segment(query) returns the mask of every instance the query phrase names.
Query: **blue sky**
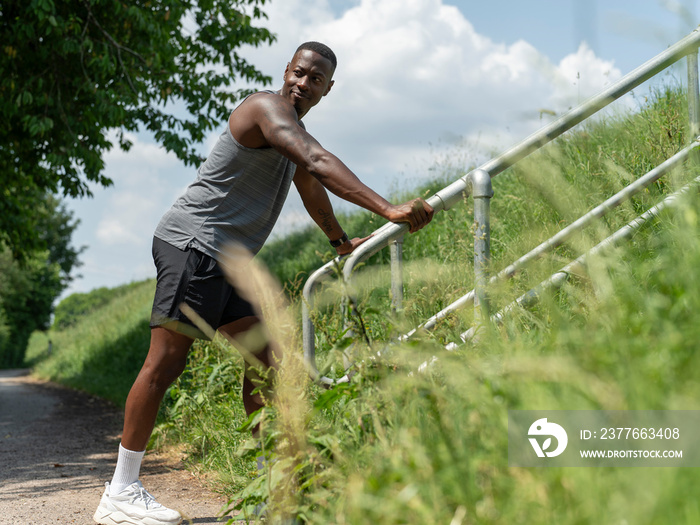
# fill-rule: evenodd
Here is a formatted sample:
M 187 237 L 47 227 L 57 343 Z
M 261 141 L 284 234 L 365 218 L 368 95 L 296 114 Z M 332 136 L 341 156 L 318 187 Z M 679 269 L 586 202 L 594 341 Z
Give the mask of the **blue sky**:
M 274 79 L 272 88 L 279 88 L 284 67 L 299 42 L 319 39 L 332 47 L 340 59 L 332 92 L 304 119 L 308 130 L 328 149 L 340 157 L 367 184 L 382 194 L 409 189 L 428 175 L 435 164 L 457 167 L 478 165 L 493 154 L 505 150 L 547 122 L 542 109 L 561 114 L 652 57 L 694 29 L 699 23 L 700 0 L 490 0 L 273 0 L 264 7 L 271 18 L 265 25 L 278 35 L 278 42 L 269 48 L 243 50 L 251 60 Z M 64 294 L 105 286 L 109 287 L 155 276 L 150 253 L 152 233 L 161 216 L 195 176 L 195 169 L 184 167 L 175 157 L 156 145 L 148 135 L 133 135 L 134 146 L 128 154 L 115 149 L 107 155 L 106 175 L 116 182 L 110 189 L 94 188 L 95 198 L 68 202 L 81 224 L 74 235 L 74 245 L 87 245 L 79 277 Z M 294 188 L 273 236 L 309 222 Z M 200 148 L 205 156 L 221 130 L 211 134 Z M 683 81 L 683 68 L 669 73 Z M 336 199 L 332 200 L 337 208 L 349 209 Z M 358 236 L 370 232 L 347 232 Z M 635 104 L 630 99 L 619 104 Z
M 519 39 L 524 39 L 556 62 L 577 49 L 581 40 L 585 40 L 599 58 L 615 61 L 615 65 L 625 73 L 630 71 L 697 27 L 698 1 L 623 0 L 537 0 L 480 2 L 468 0 L 444 2 L 456 6 L 474 25 L 476 30 L 495 40 L 509 44 Z

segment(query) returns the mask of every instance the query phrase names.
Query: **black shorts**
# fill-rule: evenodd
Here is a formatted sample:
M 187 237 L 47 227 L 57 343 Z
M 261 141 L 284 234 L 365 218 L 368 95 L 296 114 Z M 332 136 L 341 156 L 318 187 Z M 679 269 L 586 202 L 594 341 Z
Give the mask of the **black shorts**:
M 227 281 L 220 267 L 213 258 L 195 249 L 190 248 L 183 251 L 154 236 L 153 243 L 153 257 L 157 272 L 157 282 L 150 324 L 151 327 L 164 327 L 194 338 L 209 338 L 178 308 L 183 302 L 187 304 L 211 327 L 215 330 L 224 325 L 242 318 L 256 315 L 250 303 L 241 298 Z

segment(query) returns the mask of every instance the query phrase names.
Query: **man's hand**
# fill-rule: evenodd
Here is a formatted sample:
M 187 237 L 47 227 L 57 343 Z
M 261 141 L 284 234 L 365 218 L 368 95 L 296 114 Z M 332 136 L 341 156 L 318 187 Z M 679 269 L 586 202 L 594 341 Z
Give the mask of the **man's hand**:
M 350 254 L 360 245 L 370 239 L 373 236 L 371 235 L 364 238 L 354 238 L 349 240 L 345 243 L 337 247 L 336 250 L 337 254 L 341 256 Z
M 409 229 L 410 233 L 414 233 L 422 228 L 432 220 L 434 210 L 426 201 L 421 198 L 417 198 L 399 205 L 394 206 L 387 219 L 395 223 L 409 223 Z

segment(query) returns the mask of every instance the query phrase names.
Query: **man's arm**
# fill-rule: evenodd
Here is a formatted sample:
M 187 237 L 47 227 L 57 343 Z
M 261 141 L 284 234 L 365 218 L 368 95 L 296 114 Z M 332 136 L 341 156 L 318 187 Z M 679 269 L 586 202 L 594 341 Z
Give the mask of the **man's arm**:
M 235 122 L 232 114 L 231 131 L 240 143 L 241 138 L 250 139 L 248 143 L 242 142 L 244 146 L 252 147 L 271 146 L 315 178 L 326 188 L 339 197 L 379 215 L 392 222 L 407 222 L 411 232 L 415 232 L 430 222 L 434 210 L 422 199 L 416 199 L 397 205 L 392 204 L 361 182 L 357 176 L 335 156 L 326 150 L 307 132 L 298 123 L 296 113 L 292 105 L 281 97 L 274 95 L 252 96 L 233 113 L 238 115 Z
M 319 181 L 303 169 L 298 166 L 294 178 L 294 182 L 306 209 L 313 220 L 324 232 L 330 241 L 340 240 L 345 233 L 334 214 L 332 206 L 325 189 Z M 349 239 L 335 249 L 338 255 L 346 255 L 350 253 L 358 246 L 371 237 Z

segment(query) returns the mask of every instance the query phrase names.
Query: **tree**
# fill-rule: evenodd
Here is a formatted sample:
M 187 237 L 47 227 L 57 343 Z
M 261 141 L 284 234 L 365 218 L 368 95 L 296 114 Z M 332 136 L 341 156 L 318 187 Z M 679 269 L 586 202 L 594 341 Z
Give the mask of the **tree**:
M 189 165 L 201 162 L 194 147 L 230 113 L 231 105 L 248 91 L 230 87 L 238 80 L 266 85 L 271 81 L 236 52 L 237 47 L 274 42 L 274 37 L 268 30 L 253 26 L 253 22 L 266 17 L 260 8 L 264 0 L 5 0 L 0 3 L 0 236 L 16 256 L 23 256 L 45 245 L 35 228 L 41 219 L 35 214 L 35 204 L 46 192 L 75 197 L 90 195 L 89 182 L 107 186 L 112 183 L 104 174 L 103 154 L 113 146 L 107 132 L 115 129 L 117 144 L 126 151 L 130 148 L 125 131 L 150 130 L 158 142 Z
M 0 367 L 17 367 L 22 365 L 28 341 L 33 331 L 37 329 L 46 329 L 51 312 L 52 302 L 61 290 L 57 266 L 48 263 L 47 252 L 36 252 L 28 256 L 20 263 L 12 257 L 10 251 L 4 248 L 0 253 L 0 270 L 5 278 L 0 293 L 0 317 L 5 335 L 0 342 Z
M 82 250 L 72 246 L 71 239 L 73 232 L 79 223 L 60 201 L 51 195 L 46 195 L 34 204 L 36 210 L 38 237 L 47 248 L 29 253 L 20 261 L 13 258 L 10 250 L 0 243 L 0 367 L 12 367 L 22 365 L 28 340 L 34 330 L 48 330 L 54 301 L 72 280 L 71 272 L 79 265 L 78 258 Z

